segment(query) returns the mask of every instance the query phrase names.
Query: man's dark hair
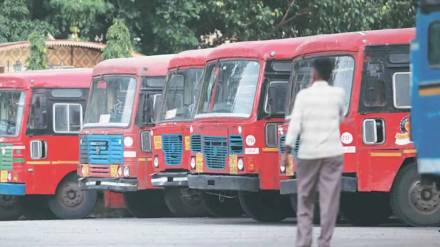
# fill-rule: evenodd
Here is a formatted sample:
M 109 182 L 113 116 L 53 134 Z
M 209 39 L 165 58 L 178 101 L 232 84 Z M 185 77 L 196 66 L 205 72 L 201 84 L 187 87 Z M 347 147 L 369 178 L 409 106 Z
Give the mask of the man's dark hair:
M 318 58 L 313 61 L 312 66 L 323 80 L 329 81 L 331 77 L 334 67 L 334 63 L 332 59 L 328 58 Z

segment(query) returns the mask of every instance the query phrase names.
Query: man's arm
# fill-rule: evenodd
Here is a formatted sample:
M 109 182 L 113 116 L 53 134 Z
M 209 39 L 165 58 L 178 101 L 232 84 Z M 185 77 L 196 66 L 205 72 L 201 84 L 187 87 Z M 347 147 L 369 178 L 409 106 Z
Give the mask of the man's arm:
M 295 100 L 294 107 L 292 111 L 289 124 L 288 129 L 286 136 L 286 140 L 285 144 L 287 148 L 289 147 L 291 148 L 295 146 L 298 137 L 301 131 L 302 119 L 302 111 L 303 113 L 302 106 L 302 92 L 299 92 Z

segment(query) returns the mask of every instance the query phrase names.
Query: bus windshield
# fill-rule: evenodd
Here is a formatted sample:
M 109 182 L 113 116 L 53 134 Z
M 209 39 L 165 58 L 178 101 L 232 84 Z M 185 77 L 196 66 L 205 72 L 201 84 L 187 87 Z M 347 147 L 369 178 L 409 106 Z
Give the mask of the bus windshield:
M 96 78 L 93 81 L 89 98 L 89 103 L 86 110 L 85 122 L 84 127 L 108 126 L 111 127 L 126 127 L 129 125 L 131 116 L 133 111 L 133 104 L 135 96 L 136 86 L 136 81 L 134 77 L 126 76 L 106 76 L 102 77 Z
M 4 137 L 11 136 L 18 136 L 20 130 L 21 122 L 23 115 L 24 100 L 25 96 L 24 92 L 14 91 L 8 91 L 0 91 L 0 136 Z
M 351 90 L 353 82 L 354 74 L 354 59 L 350 56 L 345 55 L 343 56 L 329 56 L 334 62 L 334 69 L 329 84 L 338 87 L 343 88 L 345 92 L 345 113 L 347 115 L 351 97 Z M 312 61 L 317 58 L 315 57 L 311 58 L 305 58 L 294 60 L 293 65 L 293 78 L 291 86 L 288 108 L 286 110 L 286 116 L 289 116 L 293 108 L 293 106 L 297 93 L 302 89 L 306 88 L 310 86 L 312 82 Z
M 195 100 L 198 95 L 203 69 L 188 69 L 171 72 L 166 83 L 164 95 L 164 103 L 160 115 L 159 121 L 182 120 L 187 120 L 192 119 L 195 108 Z
M 207 66 L 204 78 L 199 107 L 196 117 L 211 116 L 249 117 L 252 111 L 258 82 L 260 66 L 257 61 L 243 60 L 228 60 L 226 61 L 221 61 L 215 64 L 211 64 Z

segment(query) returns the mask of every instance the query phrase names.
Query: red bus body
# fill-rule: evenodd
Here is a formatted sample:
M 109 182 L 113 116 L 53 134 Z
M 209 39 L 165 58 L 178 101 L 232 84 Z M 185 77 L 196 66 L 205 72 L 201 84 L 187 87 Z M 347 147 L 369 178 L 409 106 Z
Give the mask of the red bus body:
M 4 145 L 6 144 L 11 145 L 13 165 L 8 169 L 2 169 L 2 174 L 7 173 L 0 181 L 0 194 L 13 195 L 54 195 L 58 185 L 63 178 L 70 173 L 76 171 L 79 151 L 78 146 L 78 135 L 53 134 L 31 135 L 27 135 L 28 125 L 28 121 L 32 104 L 31 100 L 34 92 L 39 89 L 83 89 L 87 91 L 90 85 L 91 73 L 92 69 L 82 69 L 80 70 L 70 70 L 30 72 L 0 75 L 0 86 L 1 90 L 11 90 L 24 92 L 25 96 L 23 115 L 19 134 L 15 137 L 1 137 L 0 142 Z M 30 143 L 35 140 L 47 142 L 47 157 L 38 160 L 30 158 Z M 82 103 L 85 109 L 85 98 Z M 3 156 L 3 163 L 7 157 Z
M 163 119 L 159 119 L 153 130 L 153 163 L 155 175 L 152 180 L 153 185 L 164 187 L 181 187 L 179 186 L 187 187 L 187 176 L 190 169 L 191 148 L 190 145 L 190 127 L 192 123 L 192 117 L 184 119 L 173 120 L 168 120 L 164 117 Z M 206 63 L 207 54 L 213 49 L 195 50 L 185 51 L 176 55 L 174 58 L 170 60 L 168 71 L 170 76 L 171 74 L 190 69 L 197 69 L 202 71 Z M 170 145 L 164 145 L 164 139 L 169 139 L 175 137 L 177 141 L 165 140 Z M 164 95 L 165 100 L 172 95 Z M 164 94 L 170 91 L 166 88 Z M 161 112 L 163 116 L 167 112 Z M 161 106 L 164 107 L 165 103 Z
M 415 29 L 391 29 L 384 30 L 326 35 L 318 36 L 299 46 L 296 51 L 300 57 L 345 56 L 351 56 L 354 60 L 354 70 L 352 90 L 345 93 L 351 95 L 348 112 L 345 119 L 340 128 L 342 142 L 345 150 L 344 159 L 344 172 L 342 180 L 342 191 L 347 192 L 355 192 L 347 194 L 352 202 L 342 201 L 342 212 L 348 212 L 349 217 L 359 224 L 373 224 L 380 223 L 381 213 L 385 219 L 389 214 L 383 211 L 390 207 L 390 199 L 395 214 L 408 224 L 419 225 L 398 213 L 402 204 L 397 202 L 400 179 L 408 169 L 415 168 L 416 151 L 409 136 L 409 99 L 406 107 L 397 107 L 395 78 L 399 75 L 405 76 L 408 89 L 409 89 L 409 45 L 415 34 Z M 292 177 L 281 181 L 281 194 L 296 194 L 295 162 L 291 160 L 288 167 L 280 166 L 280 173 Z M 383 105 L 371 107 L 367 105 L 369 89 L 373 93 L 369 96 L 383 95 Z M 283 143 L 287 129 L 287 123 L 278 128 L 281 139 L 281 153 L 285 151 Z M 383 89 L 378 90 L 369 84 L 374 81 L 384 80 Z M 376 197 L 370 197 L 362 202 L 357 196 L 367 196 L 377 194 L 384 196 Z M 372 124 L 376 138 L 370 139 L 370 124 Z M 375 59 L 381 56 L 385 56 L 385 62 L 378 63 Z M 383 78 L 379 77 L 380 73 L 385 74 Z M 359 212 L 354 212 L 353 208 L 357 208 Z M 352 208 L 347 211 L 347 205 Z M 405 55 L 398 58 L 401 54 Z
M 106 60 L 96 65 L 93 71 L 93 78 L 96 83 L 107 78 L 122 76 L 132 79 L 135 83 L 134 93 L 131 107 L 125 110 L 129 111 L 129 119 L 124 127 L 103 123 L 92 124 L 88 126 L 86 122 L 81 133 L 81 163 L 78 168 L 78 173 L 81 177 L 80 182 L 82 188 L 96 190 L 107 190 L 119 192 L 126 192 L 152 189 L 151 176 L 153 171 L 151 150 L 142 149 L 142 137 L 147 142 L 152 139 L 149 136 L 154 123 L 139 123 L 139 113 L 146 111 L 144 107 L 147 98 L 161 93 L 171 55 L 162 55 L 160 56 L 137 57 Z M 148 86 L 148 78 L 161 80 L 159 84 L 152 87 Z M 93 100 L 91 90 L 89 101 Z M 102 98 L 103 104 L 109 100 Z M 95 99 L 97 104 L 102 99 Z M 106 117 L 99 116 L 99 121 Z M 146 147 L 152 143 L 145 143 Z
M 96 201 L 96 193 L 82 192 L 77 185 L 76 168 L 79 161 L 78 135 L 82 124 L 83 111 L 85 110 L 92 72 L 92 69 L 71 69 L 67 70 L 52 70 L 4 74 L 0 75 L 0 86 L 1 100 L 11 100 L 6 106 L 2 101 L 0 117 L 2 126 L 0 132 L 0 189 L 2 208 L 1 217 L 5 219 L 13 219 L 23 214 L 28 218 L 52 217 L 65 218 L 81 218 L 87 216 L 94 208 Z M 15 97 L 13 93 L 20 93 L 20 100 L 13 103 Z M 14 206 L 16 202 L 21 204 L 20 207 Z M 13 115 L 16 121 L 9 119 Z

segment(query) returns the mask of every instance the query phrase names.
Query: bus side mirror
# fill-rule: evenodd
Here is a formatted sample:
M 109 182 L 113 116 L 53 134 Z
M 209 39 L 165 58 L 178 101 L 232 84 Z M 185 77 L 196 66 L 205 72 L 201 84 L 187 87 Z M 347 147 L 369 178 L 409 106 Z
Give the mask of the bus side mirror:
M 149 109 L 152 109 L 151 122 L 155 122 L 155 120 L 157 120 L 160 113 L 160 111 L 163 99 L 163 95 L 161 94 L 154 94 L 152 98 L 152 102 L 150 107 L 152 107 Z
M 279 115 L 283 115 L 285 110 L 285 106 L 287 91 L 287 82 L 283 81 L 273 81 L 271 82 L 270 82 L 266 96 L 265 108 L 265 112 L 270 116 Z

